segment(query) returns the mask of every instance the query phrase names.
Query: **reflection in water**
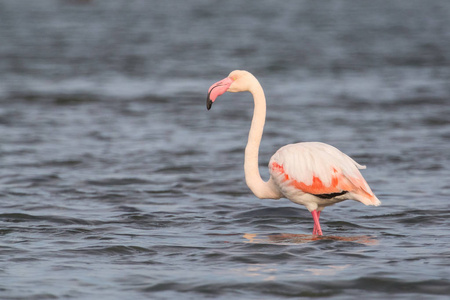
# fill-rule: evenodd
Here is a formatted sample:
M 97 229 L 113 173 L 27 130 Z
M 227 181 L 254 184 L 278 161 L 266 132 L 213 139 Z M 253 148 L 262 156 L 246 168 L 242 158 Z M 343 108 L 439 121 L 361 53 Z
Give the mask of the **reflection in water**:
M 248 267 L 236 270 L 241 275 L 243 275 L 247 277 L 255 277 L 259 278 L 264 281 L 272 281 L 277 279 L 276 274 L 278 271 L 277 266 L 273 264 L 254 264 L 250 266 L 248 266 Z
M 316 268 L 304 269 L 307 271 L 311 272 L 313 275 L 318 276 L 322 276 L 326 275 L 328 276 L 332 276 L 336 275 L 340 271 L 346 269 L 351 266 L 348 263 L 347 265 L 337 266 L 333 265 L 327 266 L 323 268 Z
M 232 269 L 232 274 L 237 274 L 250 278 L 255 278 L 259 279 L 263 281 L 271 281 L 280 280 L 280 276 L 285 280 L 295 280 L 305 276 L 309 277 L 310 275 L 319 276 L 334 276 L 343 271 L 351 267 L 350 264 L 343 265 L 339 265 L 319 266 L 315 268 L 308 268 L 301 270 L 299 269 L 296 274 L 286 274 L 282 272 L 280 273 L 279 265 L 273 264 L 253 264 L 247 267 Z
M 374 245 L 378 244 L 378 240 L 373 237 L 364 235 L 365 236 L 354 236 L 350 237 L 340 236 L 317 236 L 305 234 L 291 234 L 287 233 L 263 235 L 259 234 L 246 233 L 242 236 L 247 240 L 246 243 L 263 244 L 276 244 L 285 245 L 300 244 L 323 240 L 341 241 L 348 242 L 353 242 L 368 245 Z M 263 264 L 258 264 L 247 268 L 244 274 L 249 277 L 258 276 L 263 276 L 265 281 L 275 280 L 276 279 L 274 266 L 270 267 Z M 333 276 L 350 267 L 351 267 L 350 263 L 345 265 L 331 265 L 305 269 L 303 270 L 315 276 Z
M 373 237 L 364 235 L 365 236 L 319 236 L 304 234 L 294 234 L 284 233 L 278 234 L 262 235 L 246 233 L 242 236 L 249 241 L 246 243 L 254 243 L 258 244 L 261 243 L 284 244 L 299 244 L 311 242 L 321 240 L 333 240 L 338 241 L 353 242 L 368 245 L 374 245 L 378 244 L 378 240 Z

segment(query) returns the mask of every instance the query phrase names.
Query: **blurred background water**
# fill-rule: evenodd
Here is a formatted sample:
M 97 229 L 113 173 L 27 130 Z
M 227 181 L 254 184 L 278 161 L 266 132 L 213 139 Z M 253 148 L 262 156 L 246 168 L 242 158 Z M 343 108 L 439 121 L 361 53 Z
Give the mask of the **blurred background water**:
M 387 299 L 446 299 L 450 293 L 449 208 L 450 184 L 450 1 L 231 1 L 58 0 L 0 0 L 0 299 L 249 299 L 303 297 Z M 363 174 L 383 204 L 376 208 L 349 201 L 325 209 L 321 219 L 326 238 L 311 239 L 313 223 L 309 211 L 286 200 L 259 200 L 246 188 L 243 171 L 243 154 L 252 113 L 252 102 L 250 94 L 229 94 L 222 96 L 209 113 L 205 107 L 206 91 L 212 83 L 225 77 L 233 69 L 247 69 L 260 79 L 268 100 L 268 114 L 260 155 L 262 177 L 268 178 L 266 166 L 271 155 L 282 145 L 303 141 L 321 141 L 334 145 L 368 168 Z

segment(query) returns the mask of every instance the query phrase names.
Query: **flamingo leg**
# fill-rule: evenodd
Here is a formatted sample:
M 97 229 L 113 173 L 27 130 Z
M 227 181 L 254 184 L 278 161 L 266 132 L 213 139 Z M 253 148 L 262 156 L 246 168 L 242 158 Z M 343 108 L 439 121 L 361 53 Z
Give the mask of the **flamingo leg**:
M 318 234 L 318 226 L 317 228 L 316 223 L 315 219 L 314 219 L 314 223 L 313 234 L 316 235 Z M 316 211 L 317 213 L 317 219 L 319 222 L 320 218 L 320 215 L 321 211 Z M 319 228 L 320 226 L 320 221 L 319 223 Z M 313 217 L 314 218 L 314 214 Z
M 320 217 L 320 211 L 316 211 L 314 212 L 311 212 L 311 213 L 313 217 L 314 222 L 313 235 L 317 235 L 317 229 L 316 222 L 314 216 L 315 213 L 316 212 L 317 218 L 319 221 Z
M 311 213 L 313 217 L 314 221 L 314 224 L 313 235 L 319 235 L 319 236 L 323 235 L 320 224 L 319 220 L 320 214 L 322 212 L 315 210 L 314 209 Z

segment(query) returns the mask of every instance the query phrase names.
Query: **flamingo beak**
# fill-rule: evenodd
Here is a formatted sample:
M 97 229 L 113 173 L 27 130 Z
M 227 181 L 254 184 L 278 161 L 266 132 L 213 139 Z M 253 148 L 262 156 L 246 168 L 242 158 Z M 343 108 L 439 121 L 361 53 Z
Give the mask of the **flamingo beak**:
M 211 107 L 215 100 L 221 95 L 225 93 L 233 82 L 233 79 L 232 79 L 228 77 L 224 79 L 215 83 L 209 88 L 207 97 L 206 106 L 209 111 Z

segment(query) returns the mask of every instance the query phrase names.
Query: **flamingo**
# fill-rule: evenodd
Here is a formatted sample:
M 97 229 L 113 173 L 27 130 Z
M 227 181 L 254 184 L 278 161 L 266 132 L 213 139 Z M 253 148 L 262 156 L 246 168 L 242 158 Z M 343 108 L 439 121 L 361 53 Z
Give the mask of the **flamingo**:
M 258 165 L 258 156 L 259 148 L 262 137 L 266 114 L 266 101 L 263 89 L 259 82 L 250 72 L 241 70 L 234 70 L 227 77 L 213 84 L 208 91 L 206 106 L 208 111 L 219 96 L 227 92 L 241 92 L 248 91 L 253 95 L 254 103 L 254 110 L 245 153 L 244 168 L 246 184 L 256 197 L 263 199 L 275 199 L 286 198 L 295 203 L 303 205 L 311 212 L 314 222 L 313 235 L 323 236 L 319 220 L 321 211 L 326 207 L 345 200 L 355 200 L 367 205 L 377 206 L 381 204 L 359 171 L 366 168 L 333 146 L 319 142 L 306 142 L 291 144 L 282 147 L 270 158 L 269 167 L 270 178 L 267 182 L 261 178 Z

